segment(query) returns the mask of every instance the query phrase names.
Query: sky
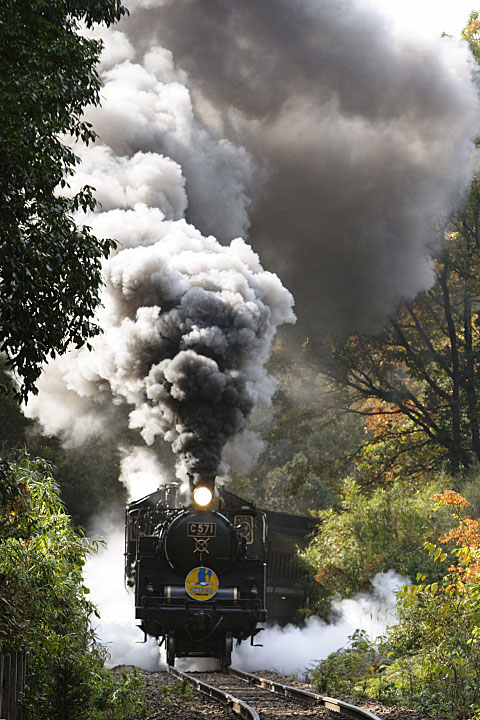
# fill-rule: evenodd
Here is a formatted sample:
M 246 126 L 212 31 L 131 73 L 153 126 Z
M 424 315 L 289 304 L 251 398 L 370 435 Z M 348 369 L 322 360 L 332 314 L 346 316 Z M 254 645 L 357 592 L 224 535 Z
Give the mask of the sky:
M 437 35 L 443 32 L 459 37 L 462 29 L 471 11 L 475 9 L 480 9 L 480 2 L 475 4 L 475 0 L 370 0 L 370 4 L 379 9 L 392 20 L 397 28 L 411 34 L 422 34 Z

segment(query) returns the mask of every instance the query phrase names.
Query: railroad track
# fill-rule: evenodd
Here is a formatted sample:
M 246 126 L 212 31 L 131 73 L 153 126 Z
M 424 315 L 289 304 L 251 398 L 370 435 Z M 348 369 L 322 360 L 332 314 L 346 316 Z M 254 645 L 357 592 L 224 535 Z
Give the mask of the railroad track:
M 342 701 L 283 684 L 232 668 L 223 672 L 198 673 L 194 675 L 169 667 L 170 672 L 181 680 L 186 680 L 203 694 L 228 706 L 237 714 L 246 720 L 281 720 L 288 718 L 300 720 L 332 717 L 331 713 L 337 713 L 337 719 L 348 718 L 355 720 L 381 720 L 377 715 Z

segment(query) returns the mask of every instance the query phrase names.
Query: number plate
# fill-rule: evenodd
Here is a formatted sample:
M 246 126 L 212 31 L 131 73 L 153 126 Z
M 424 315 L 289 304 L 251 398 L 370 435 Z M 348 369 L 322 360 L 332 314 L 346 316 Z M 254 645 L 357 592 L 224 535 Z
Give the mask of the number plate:
M 211 523 L 199 522 L 188 522 L 188 530 L 187 535 L 190 537 L 216 537 L 216 523 L 212 522 Z

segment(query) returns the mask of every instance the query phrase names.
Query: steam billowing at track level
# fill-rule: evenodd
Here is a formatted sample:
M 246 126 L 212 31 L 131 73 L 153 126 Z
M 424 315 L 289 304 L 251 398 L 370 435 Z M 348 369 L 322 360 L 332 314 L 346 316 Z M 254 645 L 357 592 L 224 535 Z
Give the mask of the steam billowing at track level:
M 247 148 L 267 172 L 266 184 L 251 196 L 252 245 L 268 268 L 277 272 L 294 296 L 302 335 L 319 336 L 324 329 L 360 330 L 377 326 L 401 299 L 411 298 L 433 282 L 428 248 L 439 245 L 438 227 L 453 208 L 458 206 L 470 181 L 480 114 L 477 92 L 472 81 L 473 63 L 467 46 L 448 37 L 414 38 L 398 35 L 389 20 L 362 0 L 261 0 L 207 0 L 131 0 L 131 16 L 119 25 L 131 42 L 136 63 L 155 47 L 163 46 L 171 50 L 203 120 L 218 133 Z M 211 232 L 203 208 L 192 205 L 186 215 L 203 231 Z M 101 135 L 107 129 L 96 112 Z

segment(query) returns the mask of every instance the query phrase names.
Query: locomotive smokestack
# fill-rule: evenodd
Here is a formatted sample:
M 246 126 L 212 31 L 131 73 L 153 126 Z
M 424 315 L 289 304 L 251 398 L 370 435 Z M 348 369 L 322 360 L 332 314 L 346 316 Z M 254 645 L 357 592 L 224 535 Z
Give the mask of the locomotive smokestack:
M 172 483 L 168 483 L 163 486 L 164 494 L 164 503 L 166 507 L 171 508 L 176 508 L 176 499 L 179 485 L 176 481 Z

